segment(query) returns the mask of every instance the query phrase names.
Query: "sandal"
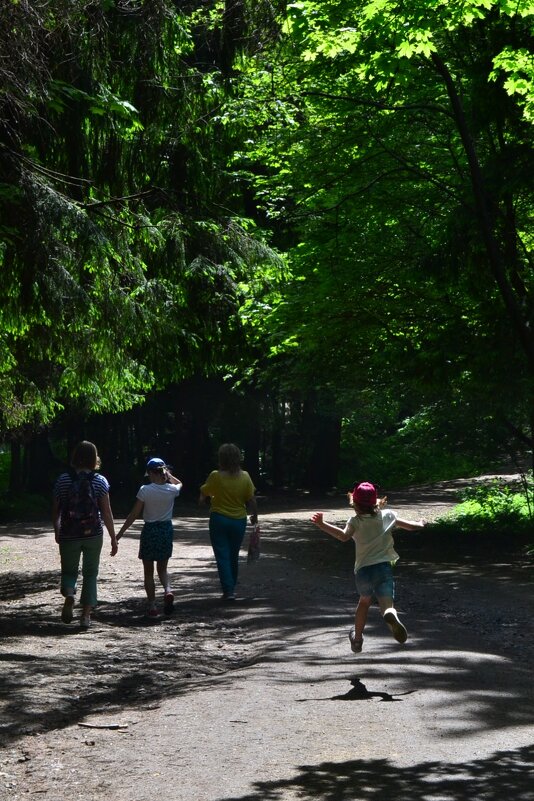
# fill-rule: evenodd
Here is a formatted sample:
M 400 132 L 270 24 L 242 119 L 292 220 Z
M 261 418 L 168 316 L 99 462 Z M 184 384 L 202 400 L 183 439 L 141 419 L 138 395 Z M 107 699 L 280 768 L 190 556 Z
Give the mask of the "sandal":
M 355 633 L 352 629 L 349 633 L 349 637 L 352 653 L 359 653 L 362 651 L 363 643 L 363 636 L 360 640 L 355 638 Z

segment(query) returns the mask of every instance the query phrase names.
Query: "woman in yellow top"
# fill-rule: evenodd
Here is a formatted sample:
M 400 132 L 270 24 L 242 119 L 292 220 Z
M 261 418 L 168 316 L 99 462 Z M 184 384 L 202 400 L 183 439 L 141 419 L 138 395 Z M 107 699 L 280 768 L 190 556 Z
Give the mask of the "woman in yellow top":
M 211 501 L 209 525 L 210 538 L 214 553 L 223 593 L 222 600 L 230 603 L 235 600 L 235 588 L 238 576 L 238 565 L 239 551 L 245 534 L 248 509 L 252 525 L 257 523 L 257 504 L 254 496 L 255 488 L 249 474 L 240 468 L 241 458 L 241 451 L 235 444 L 227 443 L 220 446 L 218 453 L 219 469 L 211 472 L 206 481 L 200 488 L 200 503 Z

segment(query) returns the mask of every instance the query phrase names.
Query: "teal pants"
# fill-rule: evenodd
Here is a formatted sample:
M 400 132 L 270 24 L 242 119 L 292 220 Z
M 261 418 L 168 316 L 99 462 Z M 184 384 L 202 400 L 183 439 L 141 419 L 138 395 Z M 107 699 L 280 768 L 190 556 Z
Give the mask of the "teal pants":
M 238 576 L 239 551 L 246 532 L 247 518 L 233 519 L 216 512 L 211 512 L 209 520 L 209 528 L 210 538 L 216 561 L 219 577 L 223 592 L 226 595 L 234 592 Z
M 97 581 L 100 557 L 103 543 L 103 535 L 86 539 L 79 539 L 60 542 L 59 546 L 61 562 L 61 593 L 65 596 L 76 592 L 80 562 L 82 559 L 82 573 L 83 581 L 80 602 L 83 606 L 96 606 L 97 600 Z

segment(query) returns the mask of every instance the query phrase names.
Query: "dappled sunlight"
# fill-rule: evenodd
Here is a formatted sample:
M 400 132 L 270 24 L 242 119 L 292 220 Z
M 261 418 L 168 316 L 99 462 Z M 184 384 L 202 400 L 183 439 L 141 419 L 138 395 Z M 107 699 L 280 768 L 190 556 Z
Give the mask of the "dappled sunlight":
M 480 616 L 481 604 L 494 595 L 495 582 L 484 583 L 484 567 L 450 560 L 440 563 L 402 560 L 397 572 L 399 610 L 409 629 L 409 640 L 403 647 L 393 641 L 375 605 L 370 611 L 362 654 L 351 654 L 348 639 L 356 597 L 352 576 L 353 544 L 328 539 L 304 518 L 273 517 L 262 522 L 262 556 L 256 563 L 246 564 L 246 538 L 241 561 L 237 603 L 228 608 L 220 605 L 220 590 L 205 516 L 189 516 L 175 520 L 175 550 L 169 565 L 177 602 L 174 616 L 147 622 L 137 541 L 142 524 L 139 520 L 125 536 L 115 559 L 103 555 L 99 586 L 100 601 L 90 633 L 60 623 L 59 571 L 37 569 L 38 550 L 32 568 L 15 558 L 11 572 L 0 573 L 0 595 L 6 603 L 0 627 L 3 638 L 0 660 L 6 680 L 0 693 L 2 739 L 12 742 L 28 732 L 61 729 L 100 711 L 135 709 L 197 692 L 217 692 L 239 678 L 254 686 L 257 674 L 277 692 L 293 687 L 291 703 L 332 705 L 363 701 L 422 711 L 440 722 L 427 733 L 430 742 L 466 740 L 489 733 L 533 726 L 534 716 L 527 679 L 521 609 L 516 621 L 504 620 L 498 641 L 494 638 L 495 621 Z M 40 532 L 39 539 L 52 562 L 58 558 L 51 532 Z M 70 680 L 76 674 L 81 689 L 71 697 Z M 8 539 L 8 545 L 16 547 L 16 538 Z M 417 545 L 426 547 L 422 536 Z
M 240 795 L 219 796 L 217 801 L 286 801 L 297 798 L 301 801 L 370 801 L 376 799 L 394 799 L 398 801 L 428 801 L 432 799 L 483 799 L 487 801 L 500 801 L 504 796 L 520 801 L 529 801 L 532 797 L 532 776 L 534 769 L 534 747 L 526 747 L 521 749 L 495 752 L 483 758 L 458 762 L 444 761 L 421 761 L 414 765 L 400 766 L 391 759 L 356 759 L 301 765 L 295 768 L 290 777 L 273 781 L 265 780 L 255 782 L 250 791 Z

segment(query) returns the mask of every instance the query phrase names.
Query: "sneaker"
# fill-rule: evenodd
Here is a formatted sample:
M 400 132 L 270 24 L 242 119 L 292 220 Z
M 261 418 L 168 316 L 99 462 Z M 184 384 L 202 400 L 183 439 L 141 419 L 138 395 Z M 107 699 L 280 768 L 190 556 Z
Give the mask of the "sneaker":
M 147 617 L 151 619 L 156 619 L 159 617 L 159 613 L 157 609 L 158 608 L 152 607 L 147 610 Z
M 61 614 L 61 621 L 67 624 L 71 622 L 73 618 L 73 614 L 74 596 L 68 594 L 65 598 Z
M 174 609 L 174 597 L 173 593 L 169 591 L 169 592 L 165 593 L 164 598 L 164 611 L 167 615 L 172 613 Z
M 385 611 L 383 616 L 384 620 L 389 627 L 393 635 L 397 642 L 402 643 L 406 642 L 408 635 L 406 627 L 401 622 L 395 609 L 392 607 Z
M 236 596 L 234 592 L 226 592 L 222 594 L 221 600 L 225 603 L 234 603 L 236 600 Z
M 80 628 L 84 629 L 88 629 L 91 625 L 91 618 L 88 616 L 81 615 L 83 616 L 80 619 Z
M 363 645 L 363 638 L 356 640 L 355 635 L 354 629 L 349 632 L 349 637 L 352 653 L 361 653 Z

